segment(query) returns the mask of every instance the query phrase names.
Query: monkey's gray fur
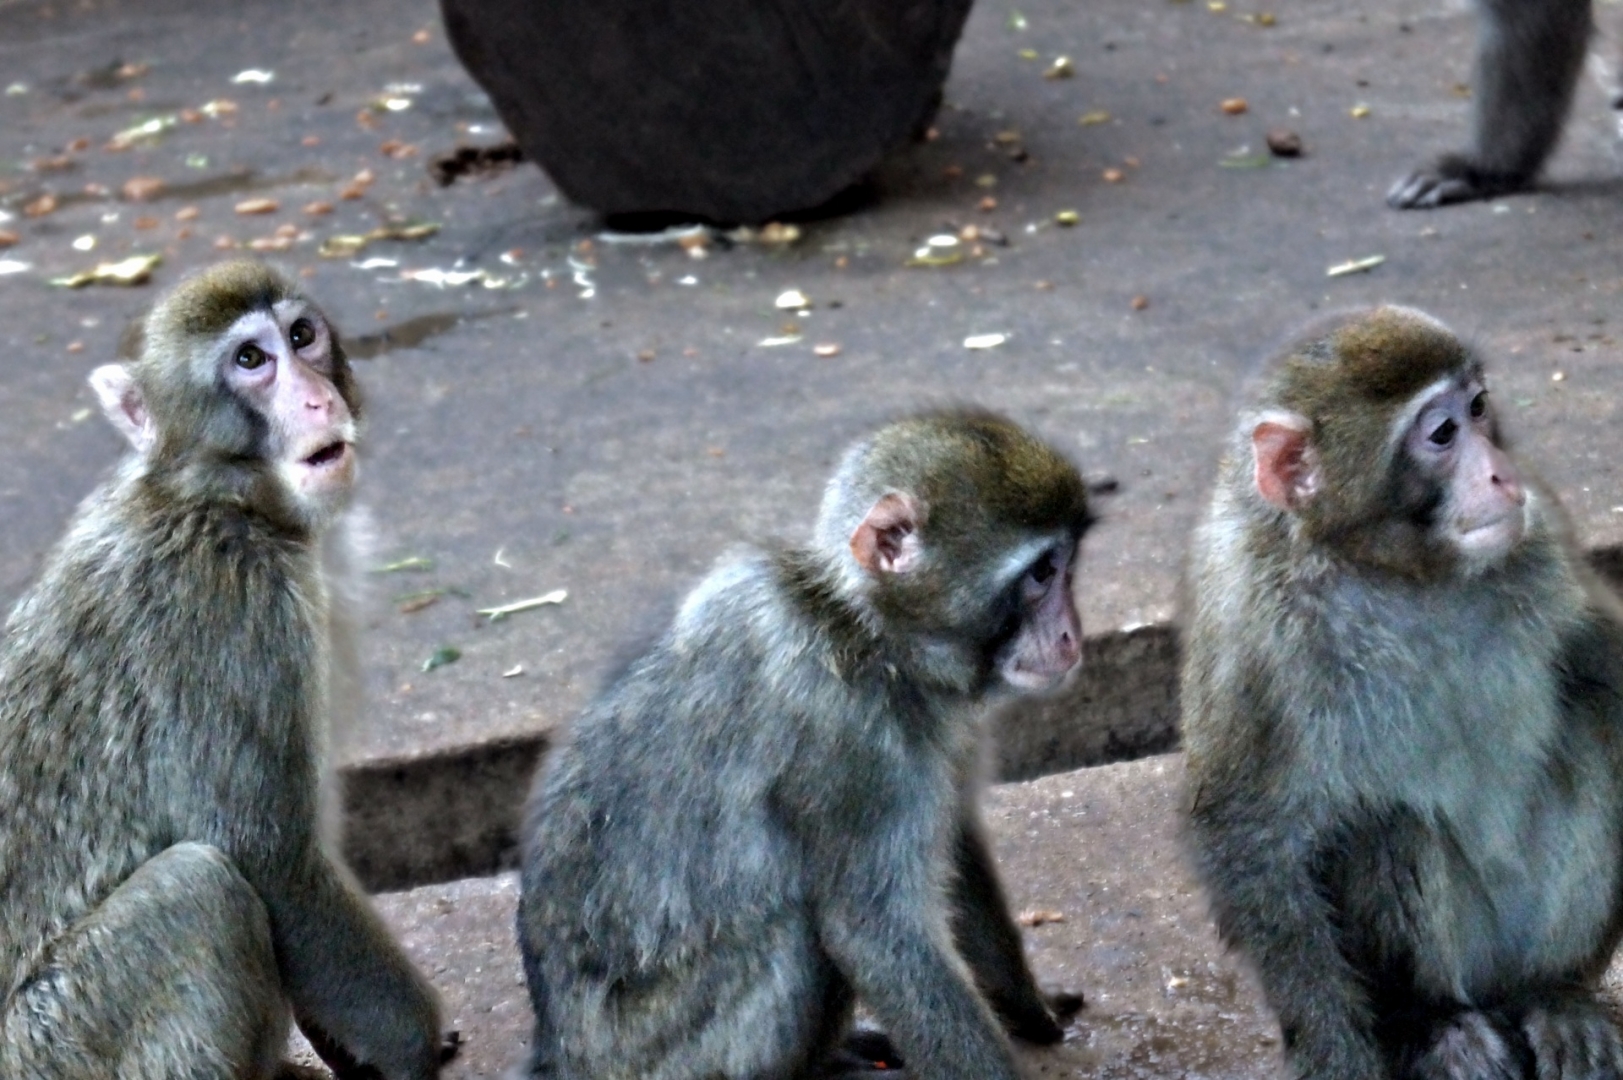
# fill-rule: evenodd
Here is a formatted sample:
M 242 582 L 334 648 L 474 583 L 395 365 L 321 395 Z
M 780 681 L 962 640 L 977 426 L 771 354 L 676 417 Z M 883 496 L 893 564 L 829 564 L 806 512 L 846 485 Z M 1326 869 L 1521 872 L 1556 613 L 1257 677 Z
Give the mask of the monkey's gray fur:
M 1369 564 L 1347 555 L 1335 529 L 1317 536 L 1257 495 L 1250 442 L 1253 413 L 1241 427 L 1194 545 L 1182 694 L 1193 850 L 1223 937 L 1250 957 L 1278 1016 L 1293 1073 L 1318 1080 L 1373 1080 L 1384 1077 L 1600 1080 L 1623 1075 L 1623 1040 L 1592 993 L 1623 929 L 1623 610 L 1578 552 L 1554 495 L 1526 477 L 1526 533 L 1505 559 L 1485 568 Z M 1481 369 L 1467 348 L 1419 313 L 1388 308 L 1344 318 L 1308 334 L 1276 363 L 1258 409 L 1301 409 L 1324 461 L 1337 457 L 1332 428 L 1347 434 L 1363 408 L 1366 445 L 1382 446 L 1401 401 L 1435 379 L 1469 376 Z M 1392 498 L 1407 483 L 1418 514 L 1441 496 L 1421 489 L 1390 442 L 1382 460 L 1344 460 L 1383 501 L 1346 508 L 1366 523 L 1409 512 Z M 1355 335 L 1388 384 L 1398 384 L 1387 405 L 1371 406 L 1339 371 Z M 1321 408 L 1281 404 L 1281 388 L 1309 380 Z
M 283 490 L 267 457 L 272 425 L 213 378 L 238 346 L 221 336 L 245 315 L 264 312 L 261 330 L 288 313 L 326 322 L 292 283 L 256 264 L 234 262 L 192 278 L 159 303 L 147 322 L 143 352 L 128 370 L 151 412 L 151 449 L 133 454 L 84 503 L 32 589 L 16 604 L 0 647 L 0 1077 L 69 1079 L 262 1078 L 276 1070 L 291 1015 L 339 1074 L 423 1080 L 439 1072 L 438 1004 L 345 870 L 321 845 L 320 805 L 330 699 L 348 643 L 331 639 L 342 618 L 322 557 L 322 540 L 336 534 Z M 334 336 L 328 377 L 353 414 L 359 399 Z
M 720 565 L 687 599 L 668 634 L 583 715 L 541 773 L 526 817 L 519 932 L 537 1023 L 527 1075 L 573 1079 L 790 1078 L 825 1072 L 859 995 L 887 1028 L 909 1069 L 933 1077 L 1013 1078 L 1016 1072 L 998 1017 L 1017 1035 L 1046 1043 L 1063 1034 L 1033 982 L 979 827 L 975 796 L 982 701 L 996 683 L 997 645 L 1021 630 L 1006 594 L 1045 543 L 1069 556 L 1089 521 L 1083 485 L 1069 462 L 1001 418 L 952 412 L 894 424 L 850 451 L 828 489 L 814 547 L 754 549 Z M 905 583 L 875 580 L 856 565 L 850 539 L 872 507 L 900 490 L 923 500 L 922 568 Z
M 1530 187 L 1559 139 L 1581 73 L 1593 27 L 1591 0 L 1476 0 L 1479 24 L 1472 82 L 1472 139 L 1466 152 L 1444 154 L 1395 182 L 1386 199 L 1393 208 L 1426 208 L 1506 194 Z M 1614 106 L 1623 104 L 1623 96 L 1614 92 Z

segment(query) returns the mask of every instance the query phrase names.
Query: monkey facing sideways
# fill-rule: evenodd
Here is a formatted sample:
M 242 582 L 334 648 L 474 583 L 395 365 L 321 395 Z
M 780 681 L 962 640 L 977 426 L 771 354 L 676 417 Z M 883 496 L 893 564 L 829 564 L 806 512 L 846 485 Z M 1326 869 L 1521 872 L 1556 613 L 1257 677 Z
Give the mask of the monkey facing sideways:
M 1333 1080 L 1390 1077 L 1461 1080 L 1594 1080 L 1623 1076 L 1623 1038 L 1593 992 L 1623 929 L 1623 624 L 1618 602 L 1585 565 L 1554 497 L 1506 456 L 1477 355 L 1439 323 L 1414 310 L 1386 307 L 1339 318 L 1308 333 L 1272 365 L 1256 408 L 1244 417 L 1194 546 L 1182 694 L 1191 846 L 1223 937 L 1250 958 L 1282 1027 L 1285 1055 L 1295 1075 Z
M 719 566 L 690 594 L 665 637 L 586 711 L 543 768 L 526 813 L 518 928 L 537 1023 L 526 1075 L 565 1078 L 784 1078 L 837 1074 L 859 1067 L 840 1043 L 857 996 L 878 1016 L 910 1070 L 926 1076 L 1010 1080 L 1018 1074 L 1002 1027 L 1030 1042 L 1057 1042 L 1064 1033 L 1032 978 L 979 824 L 976 791 L 981 703 L 1000 686 L 1030 692 L 1052 687 L 1080 662 L 1080 627 L 1072 596 L 1074 559 L 1090 518 L 1083 482 L 1066 459 L 1008 421 L 990 414 L 946 411 L 894 423 L 849 450 L 827 488 L 812 545 L 751 550 Z
M 294 284 L 254 262 L 219 265 L 178 285 L 146 318 L 138 358 L 98 369 L 90 380 L 110 419 L 135 448 L 108 483 L 85 501 L 33 589 L 15 606 L 0 644 L 0 1076 L 8 1078 L 256 1078 L 276 1076 L 291 1016 L 339 1076 L 423 1080 L 440 1071 L 439 1005 L 343 867 L 325 852 L 319 824 L 327 721 L 346 650 L 335 582 L 324 567 L 324 545 L 334 540 L 354 477 L 359 393 L 332 326 Z
M 1530 188 L 1557 143 L 1570 108 L 1593 31 L 1592 0 L 1480 0 L 1475 5 L 1480 22 L 1472 81 L 1473 113 L 1471 146 L 1463 152 L 1446 153 L 1396 181 L 1386 195 L 1389 206 L 1401 209 L 1430 208 L 1452 203 L 1489 198 Z M 1623 89 L 1613 90 L 1613 108 L 1623 107 Z

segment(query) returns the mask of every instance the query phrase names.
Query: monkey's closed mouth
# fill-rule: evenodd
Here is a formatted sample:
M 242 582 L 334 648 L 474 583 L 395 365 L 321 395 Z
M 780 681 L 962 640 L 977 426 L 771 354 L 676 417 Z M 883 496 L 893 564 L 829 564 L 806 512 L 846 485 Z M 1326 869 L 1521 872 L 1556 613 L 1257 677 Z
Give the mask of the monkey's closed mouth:
M 349 446 L 346 442 L 340 440 L 326 446 L 304 459 L 306 465 L 317 468 L 334 463 L 341 459 Z

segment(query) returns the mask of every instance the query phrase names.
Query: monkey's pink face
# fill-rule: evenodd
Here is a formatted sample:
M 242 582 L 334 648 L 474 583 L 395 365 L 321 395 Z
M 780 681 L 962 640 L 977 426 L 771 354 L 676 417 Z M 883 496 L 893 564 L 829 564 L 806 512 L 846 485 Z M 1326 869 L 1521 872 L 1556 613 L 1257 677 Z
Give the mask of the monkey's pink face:
M 1081 627 L 1073 596 L 1074 566 L 1077 560 L 1075 546 L 1057 545 L 1041 552 L 1022 572 L 1017 588 L 1023 615 L 1018 632 L 996 659 L 999 674 L 1010 687 L 1025 692 L 1042 692 L 1056 687 L 1081 662 Z
M 270 311 L 253 311 L 241 317 L 224 335 L 230 350 L 224 361 L 224 376 L 231 389 L 257 409 L 270 426 L 268 455 L 291 495 L 315 519 L 325 518 L 342 506 L 354 484 L 356 425 L 349 408 L 333 381 L 335 358 L 331 331 L 318 311 L 300 300 L 283 300 Z
M 1404 439 L 1404 449 L 1413 461 L 1442 484 L 1446 496 L 1437 520 L 1442 536 L 1474 565 L 1487 566 L 1507 556 L 1519 544 L 1527 528 L 1527 493 L 1513 463 L 1495 442 L 1487 392 L 1475 379 L 1430 388 L 1420 396 L 1420 408 Z

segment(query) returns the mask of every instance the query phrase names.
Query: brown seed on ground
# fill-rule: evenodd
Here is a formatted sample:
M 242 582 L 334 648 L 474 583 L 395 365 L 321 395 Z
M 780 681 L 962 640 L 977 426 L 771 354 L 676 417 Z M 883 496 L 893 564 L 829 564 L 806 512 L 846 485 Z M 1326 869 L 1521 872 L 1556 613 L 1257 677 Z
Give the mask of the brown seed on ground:
M 43 217 L 55 211 L 58 205 L 58 198 L 52 194 L 44 194 L 24 205 L 23 210 L 24 215 L 28 217 Z
M 1144 310 L 1149 306 L 1150 302 L 1148 297 L 1143 295 L 1138 295 L 1133 298 L 1131 302 L 1132 309 L 1136 311 L 1140 311 Z
M 251 250 L 260 252 L 273 251 L 287 251 L 293 243 L 290 238 L 278 236 L 260 237 L 251 239 L 248 245 Z
M 982 212 L 990 212 L 996 209 L 998 204 L 997 199 L 991 196 L 986 196 L 981 199 L 977 205 L 978 210 Z
M 1020 925 L 1026 927 L 1038 927 L 1048 923 L 1058 923 L 1067 921 L 1064 912 L 1053 910 L 1029 910 L 1017 915 L 1016 922 Z
M 1301 155 L 1303 147 L 1301 137 L 1296 132 L 1286 129 L 1274 129 L 1266 133 L 1266 142 L 1269 149 L 1274 155 L 1281 157 L 1297 157 Z
M 91 140 L 87 137 L 81 136 L 71 141 L 66 147 L 66 151 L 70 153 L 79 153 L 89 149 L 91 145 Z
M 177 221 L 187 222 L 197 219 L 200 215 L 200 208 L 190 205 L 181 208 L 177 210 L 174 216 Z
M 246 200 L 237 203 L 234 211 L 240 215 L 255 215 L 273 213 L 279 209 L 279 203 L 273 199 L 260 197 Z
M 149 230 L 158 227 L 160 223 L 159 219 L 153 216 L 143 215 L 132 220 L 132 227 L 138 230 Z
M 316 216 L 332 213 L 333 207 L 331 203 L 323 201 L 314 201 L 305 205 L 303 209 L 306 214 Z
M 30 163 L 30 167 L 37 172 L 64 171 L 75 167 L 76 163 L 69 155 L 62 155 L 36 158 Z
M 1229 115 L 1239 115 L 1248 111 L 1248 102 L 1243 98 L 1228 98 L 1221 102 L 1220 107 L 1221 111 Z
M 308 147 L 314 147 L 321 145 L 321 138 L 316 135 L 306 135 L 301 140 L 301 145 Z
M 137 176 L 129 179 L 121 187 L 120 191 L 123 198 L 129 201 L 137 202 L 148 201 L 154 198 L 163 191 L 166 185 L 163 179 L 150 176 Z
M 641 362 L 652 362 L 656 357 L 656 352 L 652 349 L 645 349 L 638 352 L 636 355 L 637 360 Z
M 213 245 L 216 249 L 223 250 L 233 249 L 237 247 L 237 243 L 235 239 L 227 235 L 223 235 L 216 238 Z
M 0 248 L 6 248 L 14 245 L 18 243 L 20 239 L 19 235 L 14 232 L 6 230 L 0 230 Z
M 1119 183 L 1123 181 L 1125 176 L 1122 170 L 1115 168 L 1108 168 L 1103 171 L 1102 176 L 1103 180 L 1108 183 Z

